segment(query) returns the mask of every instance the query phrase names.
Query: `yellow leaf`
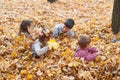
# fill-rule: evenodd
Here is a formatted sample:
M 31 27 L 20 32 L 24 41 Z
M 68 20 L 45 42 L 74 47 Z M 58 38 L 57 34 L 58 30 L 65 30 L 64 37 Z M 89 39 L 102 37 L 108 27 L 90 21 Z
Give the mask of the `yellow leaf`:
M 101 60 L 100 56 L 96 57 L 95 61 L 100 62 Z
M 72 56 L 72 54 L 70 50 L 70 48 L 66 47 L 65 53 L 64 51 L 61 55 L 65 57 Z
M 26 80 L 32 80 L 33 78 L 34 77 L 30 74 L 28 74 Z
M 60 45 L 54 40 L 56 39 L 50 39 L 47 43 L 49 47 L 49 49 L 58 49 Z
M 32 61 L 27 61 L 27 63 L 23 66 L 27 67 L 30 66 L 31 62 Z
M 11 58 L 12 56 L 13 58 L 17 56 L 17 53 L 16 52 L 12 52 L 11 54 Z
M 120 59 L 116 61 L 118 62 L 116 63 L 120 64 Z
M 57 75 L 58 74 L 62 73 L 61 69 L 58 69 L 57 71 Z
M 7 62 L 4 58 L 0 56 L 0 65 L 3 66 L 5 67 L 3 68 L 8 68 L 10 66 L 9 62 Z M 4 73 L 4 70 L 3 71 Z
M 75 61 L 73 62 L 71 62 L 67 65 L 70 67 L 75 67 L 80 65 L 80 63 Z
M 95 23 L 95 18 L 91 18 L 91 22 L 94 23 Z
M 27 74 L 27 71 L 25 70 L 21 70 L 20 75 L 22 76 Z
M 15 33 L 11 33 L 11 35 L 14 39 L 17 35 Z
M 52 76 L 55 74 L 57 74 L 53 71 L 47 70 L 46 73 L 47 71 L 47 75 L 51 77 Z
M 66 60 L 71 61 L 71 58 L 73 55 L 70 49 L 71 48 L 66 47 L 65 53 L 64 51 L 63 53 L 62 51 L 61 56 L 65 58 Z
M 116 39 L 120 39 L 120 32 L 116 35 Z
M 98 36 L 96 36 L 92 38 L 93 43 L 94 42 L 97 42 L 99 40 Z
M 95 63 L 93 62 L 89 62 L 88 65 L 94 67 L 95 65 Z
M 17 39 L 18 41 L 22 41 L 24 39 L 24 35 L 20 35 L 22 36 L 18 36 Z
M 81 2 L 81 0 L 78 0 L 78 2 Z
M 120 58 L 120 54 L 118 54 L 119 59 Z
M 105 63 L 102 61 L 99 63 L 99 66 L 104 66 Z
M 7 75 L 6 73 L 6 78 L 12 80 L 13 80 L 14 76 L 13 75 L 8 73 Z
M 21 20 L 20 19 L 16 17 L 15 20 L 16 22 L 20 22 Z

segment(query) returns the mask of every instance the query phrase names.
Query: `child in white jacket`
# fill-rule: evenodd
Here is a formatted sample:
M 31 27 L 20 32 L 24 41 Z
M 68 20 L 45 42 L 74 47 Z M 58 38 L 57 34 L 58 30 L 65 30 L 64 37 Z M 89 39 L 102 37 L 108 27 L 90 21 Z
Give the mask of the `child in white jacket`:
M 49 49 L 49 48 L 46 44 L 49 39 L 50 39 L 51 35 L 51 33 L 49 29 L 47 28 L 42 29 L 39 33 L 39 35 L 38 39 L 36 39 L 34 43 L 33 43 L 31 47 L 31 51 L 33 52 L 31 58 L 36 58 L 43 54 L 45 54 Z

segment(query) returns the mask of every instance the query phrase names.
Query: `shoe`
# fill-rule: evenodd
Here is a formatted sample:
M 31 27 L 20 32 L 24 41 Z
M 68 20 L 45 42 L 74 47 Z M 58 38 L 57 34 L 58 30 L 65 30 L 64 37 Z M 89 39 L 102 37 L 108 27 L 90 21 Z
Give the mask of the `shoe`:
M 113 43 L 117 43 L 116 42 L 120 43 L 120 39 L 116 40 L 112 40 Z
M 31 59 L 35 58 L 39 58 L 39 56 L 35 53 L 34 52 L 31 56 Z
M 115 41 L 117 40 L 112 40 L 113 43 L 117 42 Z

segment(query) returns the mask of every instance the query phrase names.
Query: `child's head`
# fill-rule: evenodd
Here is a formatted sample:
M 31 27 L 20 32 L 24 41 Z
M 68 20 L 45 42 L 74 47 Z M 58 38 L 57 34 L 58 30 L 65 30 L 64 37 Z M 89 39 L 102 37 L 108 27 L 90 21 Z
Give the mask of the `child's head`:
M 40 35 L 39 40 L 42 41 L 40 40 L 48 41 L 50 38 L 52 33 L 49 28 L 43 28 L 39 33 L 39 37 Z
M 82 48 L 87 48 L 91 41 L 91 38 L 89 36 L 85 35 L 80 35 L 78 41 L 79 47 Z
M 66 32 L 73 28 L 74 24 L 75 24 L 73 19 L 67 19 L 64 23 L 65 26 L 63 28 L 63 32 Z
M 25 33 L 29 33 L 31 29 L 32 23 L 32 21 L 28 20 L 23 20 L 20 25 L 20 30 Z

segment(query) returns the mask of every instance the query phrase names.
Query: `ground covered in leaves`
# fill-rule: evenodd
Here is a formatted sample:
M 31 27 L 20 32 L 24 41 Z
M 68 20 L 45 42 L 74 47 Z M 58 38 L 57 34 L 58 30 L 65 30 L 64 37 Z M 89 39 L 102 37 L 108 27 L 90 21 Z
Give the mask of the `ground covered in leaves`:
M 49 3 L 45 0 L 0 0 L 0 11 L 1 9 L 0 16 L 0 80 L 120 80 L 120 43 L 111 43 L 111 39 L 113 35 L 111 31 L 111 17 L 113 4 L 113 0 L 59 0 L 52 4 Z M 72 39 L 65 35 L 60 36 L 57 40 L 60 44 L 60 45 L 59 49 L 55 50 L 51 50 L 47 53 L 46 54 L 41 56 L 40 59 L 30 60 L 30 54 L 31 56 L 30 47 L 32 41 L 28 39 L 24 39 L 23 37 L 18 37 L 17 35 L 19 30 L 19 26 L 20 22 L 24 19 L 28 19 L 32 20 L 36 24 L 40 23 L 43 26 L 52 28 L 55 24 L 60 23 L 61 23 L 68 18 L 73 18 L 75 21 L 75 25 L 73 29 L 76 35 L 76 39 Z M 75 50 L 74 50 L 77 46 L 77 37 L 81 34 L 86 34 L 92 37 L 92 41 L 91 45 L 96 47 L 101 53 L 96 59 L 95 62 L 89 62 L 82 61 L 73 57 Z

